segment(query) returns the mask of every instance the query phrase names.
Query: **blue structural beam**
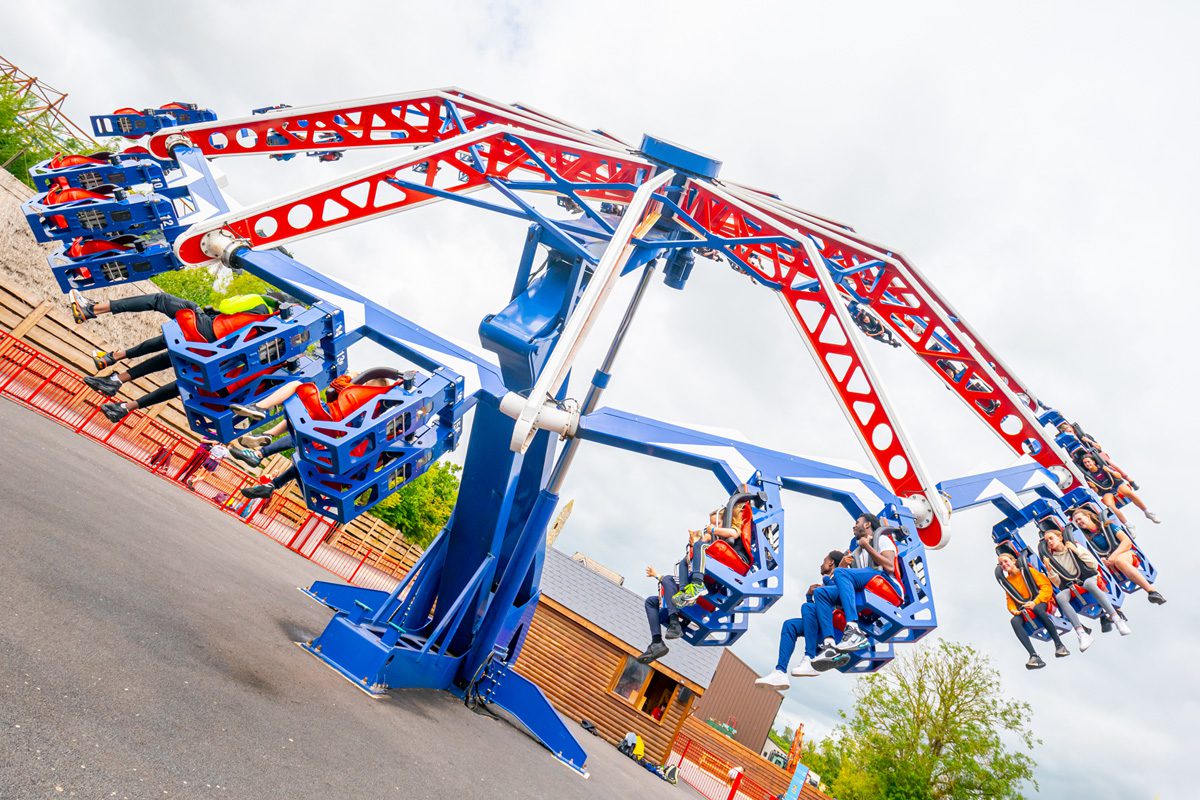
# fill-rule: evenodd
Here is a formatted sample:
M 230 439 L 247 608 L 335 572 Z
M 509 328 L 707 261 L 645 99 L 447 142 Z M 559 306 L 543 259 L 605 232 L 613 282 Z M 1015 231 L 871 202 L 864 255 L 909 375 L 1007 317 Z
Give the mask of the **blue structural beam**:
M 710 470 L 730 494 L 756 475 L 785 489 L 836 502 L 854 516 L 866 512 L 874 513 L 890 505 L 897 505 L 897 498 L 871 473 L 769 449 L 732 438 L 703 432 L 614 409 L 600 408 L 581 419 L 578 436 L 581 440 L 592 441 L 659 458 Z
M 506 391 L 499 369 L 486 358 L 433 333 L 288 256 L 276 251 L 252 251 L 244 248 L 233 257 L 233 266 L 253 273 L 305 302 L 327 301 L 343 311 L 345 328 L 334 333 L 339 352 L 357 341 L 368 339 L 394 352 L 428 372 L 435 372 L 456 383 L 458 396 L 466 411 L 476 404 L 481 394 L 498 402 Z
M 937 484 L 938 490 L 947 497 L 951 508 L 956 512 L 982 505 L 993 505 L 1006 514 L 1015 514 L 1024 504 L 1019 495 L 1033 491 L 1046 495 L 1057 497 L 1059 493 L 1054 475 L 1038 464 L 1033 461 L 973 475 L 945 480 Z

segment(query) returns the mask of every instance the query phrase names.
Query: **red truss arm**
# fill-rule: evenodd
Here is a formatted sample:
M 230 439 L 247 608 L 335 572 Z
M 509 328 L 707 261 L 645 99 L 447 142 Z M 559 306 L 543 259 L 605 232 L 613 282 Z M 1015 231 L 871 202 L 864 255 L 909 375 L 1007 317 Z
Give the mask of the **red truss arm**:
M 553 189 L 552 178 L 585 183 L 641 185 L 653 172 L 653 165 L 636 156 L 554 137 L 535 135 L 506 126 L 490 126 L 411 152 L 391 162 L 366 169 L 294 195 L 273 199 L 196 225 L 179 236 L 173 246 L 184 265 L 204 264 L 214 260 L 202 247 L 203 236 L 221 228 L 252 247 L 271 247 L 444 199 L 438 192 L 462 195 L 488 187 L 492 179 L 546 182 L 548 191 Z M 577 190 L 582 197 L 628 203 L 634 190 L 596 187 Z M 389 178 L 430 187 L 429 193 L 393 185 Z M 517 138 L 548 166 L 553 176 L 533 159 L 518 143 Z
M 459 128 L 450 104 L 468 131 L 488 125 L 507 124 L 553 136 L 612 147 L 615 141 L 550 117 L 448 89 L 347 101 L 326 105 L 283 109 L 271 113 L 165 129 L 151 136 L 147 145 L 153 155 L 164 160 L 171 157 L 167 141 L 183 135 L 207 157 L 280 154 L 318 150 L 341 150 L 396 146 L 412 147 L 434 143 L 464 132 Z
M 916 512 L 921 538 L 930 547 L 941 547 L 947 542 L 949 513 L 879 384 L 832 278 L 819 261 L 819 248 L 802 234 L 739 199 L 705 183 L 689 182 L 683 195 L 683 209 L 707 231 L 723 237 L 786 237 L 790 242 L 733 245 L 732 251 L 762 278 L 778 287 L 779 294 L 810 352 L 885 483 Z
M 818 247 L 823 258 L 834 264 L 839 271 L 863 267 L 844 276 L 849 290 L 868 301 L 873 314 L 929 366 L 1014 453 L 1027 454 L 1044 467 L 1065 469 L 1073 478 L 1075 487 L 1081 478 L 1075 466 L 1043 432 L 1031 410 L 1032 397 L 974 335 L 965 332 L 959 318 L 947 310 L 901 256 L 867 242 L 851 231 L 829 225 L 776 201 L 759 196 L 751 200 L 764 215 L 809 237 Z M 766 280 L 776 282 L 780 277 L 758 272 Z M 1024 402 L 1018 393 L 1030 399 Z
M 952 306 L 920 272 L 917 268 L 898 253 L 891 254 L 907 270 L 909 280 L 929 297 L 958 328 L 960 333 L 973 344 L 978 353 L 993 369 L 1002 382 L 1012 390 L 1032 410 L 1036 412 L 1036 397 L 1017 379 L 1015 375 Z M 853 228 L 841 222 L 796 208 L 761 190 L 738 186 L 765 196 L 763 202 L 790 218 L 799 218 L 821 226 L 829 231 L 847 235 L 854 240 L 877 251 L 888 252 L 887 248 L 879 243 L 874 243 L 855 232 Z

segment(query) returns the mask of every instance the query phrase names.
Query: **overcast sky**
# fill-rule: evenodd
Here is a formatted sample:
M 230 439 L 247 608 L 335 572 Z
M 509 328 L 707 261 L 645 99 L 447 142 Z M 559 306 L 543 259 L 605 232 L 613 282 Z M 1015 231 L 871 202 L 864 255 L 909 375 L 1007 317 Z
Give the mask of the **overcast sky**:
M 840 220 L 911 258 L 1037 394 L 1082 422 L 1135 477 L 1164 525 L 1139 521 L 1139 542 L 1160 567 L 1167 606 L 1151 607 L 1140 593 L 1127 604 L 1133 637 L 1104 636 L 1088 653 L 1051 661 L 1044 671 L 1027 673 L 993 576 L 989 532 L 998 515 L 983 509 L 955 515 L 953 543 L 930 557 L 942 637 L 971 642 L 995 659 L 1011 697 L 1033 703 L 1041 793 L 1044 797 L 1193 797 L 1194 723 L 1200 712 L 1191 666 L 1200 656 L 1200 604 L 1187 587 L 1185 463 L 1197 445 L 1197 427 L 1186 405 L 1197 392 L 1192 313 L 1184 307 L 1198 286 L 1187 237 L 1198 215 L 1197 9 L 1192 3 L 1003 3 L 984 11 L 970 3 L 438 3 L 130 3 L 65 7 L 26 0 L 4 5 L 0 53 L 70 95 L 68 110 L 75 117 L 178 100 L 198 102 L 226 118 L 281 101 L 297 105 L 455 85 L 498 99 L 524 102 L 589 127 L 605 127 L 636 143 L 648 131 L 723 158 L 723 176 L 770 188 L 794 204 Z M 701 261 L 684 293 L 654 283 L 620 360 L 604 404 L 651 416 L 740 429 L 752 441 L 790 452 L 867 462 L 848 426 L 772 293 L 723 268 Z M 297 256 L 451 338 L 476 346 L 479 318 L 504 306 L 525 233 L 522 223 L 444 205 L 297 244 Z M 649 556 L 661 569 L 677 558 L 682 537 L 721 496 L 711 477 L 586 444 L 562 494 L 576 505 L 559 547 L 585 552 L 627 576 L 627 586 L 648 594 L 654 587 L 641 573 Z M 937 481 L 1010 463 L 1006 449 L 908 354 L 873 345 L 871 353 L 908 431 Z M 760 672 L 772 667 L 780 622 L 793 614 L 822 554 L 847 540 L 850 519 L 828 503 L 788 496 L 787 596 L 734 649 Z M 226 159 L 232 190 L 245 203 L 331 177 L 379 155 L 332 164 Z M 782 716 L 817 737 L 828 732 L 850 700 L 854 678 L 833 674 L 793 683 Z M 579 362 L 589 376 L 601 349 L 593 342 Z M 608 307 L 611 327 L 632 285 Z

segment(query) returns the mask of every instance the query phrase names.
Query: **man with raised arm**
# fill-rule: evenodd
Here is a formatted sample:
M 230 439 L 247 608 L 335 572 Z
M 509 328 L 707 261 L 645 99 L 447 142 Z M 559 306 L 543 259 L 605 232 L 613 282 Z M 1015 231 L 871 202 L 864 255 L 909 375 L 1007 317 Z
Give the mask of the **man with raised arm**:
M 864 588 L 873 579 L 881 575 L 890 582 L 897 593 L 903 597 L 903 590 L 895 580 L 897 549 L 893 535 L 898 529 L 882 526 L 880 520 L 873 514 L 863 513 L 856 520 L 852 528 L 855 539 L 850 550 L 843 559 L 843 564 L 833 571 L 833 586 L 823 587 L 814 592 L 814 601 L 818 614 L 818 628 L 823 640 L 821 652 L 811 662 L 814 669 L 824 671 L 845 663 L 845 654 L 867 647 L 870 641 L 859 625 L 855 593 Z M 833 609 L 835 605 L 842 607 L 846 622 L 842 640 L 834 642 Z

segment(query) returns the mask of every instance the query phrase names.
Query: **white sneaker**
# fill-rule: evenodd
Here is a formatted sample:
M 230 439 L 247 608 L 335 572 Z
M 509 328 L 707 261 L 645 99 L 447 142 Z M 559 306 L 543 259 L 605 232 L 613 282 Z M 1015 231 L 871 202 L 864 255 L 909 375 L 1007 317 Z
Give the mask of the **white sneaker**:
M 1146 511 L 1145 515 L 1147 519 L 1156 524 L 1161 524 L 1161 519 L 1154 513 L 1150 511 Z
M 1131 538 L 1136 538 L 1136 527 L 1130 523 L 1126 523 L 1125 528 L 1127 532 Z
M 785 673 L 775 668 L 772 672 L 754 681 L 757 686 L 780 690 L 787 690 L 790 686 L 790 681 Z
M 1084 652 L 1090 647 L 1094 640 L 1093 636 L 1082 627 L 1077 629 L 1076 629 L 1079 645 L 1079 651 Z
M 1116 628 L 1122 636 L 1126 636 L 1132 633 L 1130 626 L 1127 623 L 1122 617 L 1119 616 L 1113 621 Z
M 813 677 L 821 674 L 813 667 L 809 657 L 805 656 L 789 673 L 795 677 Z

